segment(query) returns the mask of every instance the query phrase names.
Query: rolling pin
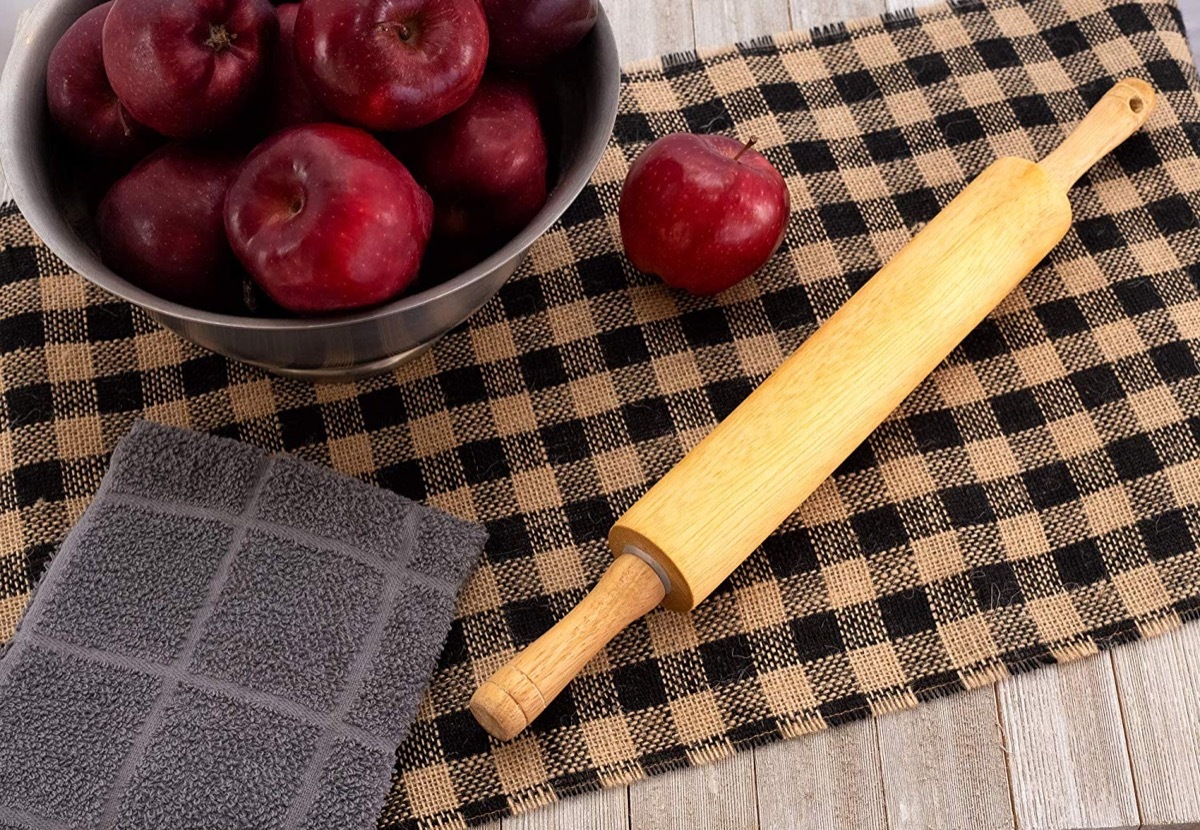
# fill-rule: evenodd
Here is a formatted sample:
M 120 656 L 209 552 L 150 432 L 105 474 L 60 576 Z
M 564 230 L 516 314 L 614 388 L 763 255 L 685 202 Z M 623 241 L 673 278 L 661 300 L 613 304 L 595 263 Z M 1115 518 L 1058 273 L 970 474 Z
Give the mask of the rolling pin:
M 617 521 L 608 538 L 615 560 L 590 593 L 555 626 L 493 674 L 474 694 L 469 705 L 476 719 L 494 737 L 507 741 L 527 726 L 606 643 L 630 623 L 658 605 L 678 611 L 689 611 L 705 598 L 786 519 L 951 352 L 1064 237 L 1073 218 L 1066 192 L 1084 172 L 1147 121 L 1154 104 L 1154 91 L 1142 80 L 1124 79 L 1110 89 L 1059 147 L 1039 163 L 1012 157 L 1000 158 L 986 169 L 815 332 L 811 337 Z

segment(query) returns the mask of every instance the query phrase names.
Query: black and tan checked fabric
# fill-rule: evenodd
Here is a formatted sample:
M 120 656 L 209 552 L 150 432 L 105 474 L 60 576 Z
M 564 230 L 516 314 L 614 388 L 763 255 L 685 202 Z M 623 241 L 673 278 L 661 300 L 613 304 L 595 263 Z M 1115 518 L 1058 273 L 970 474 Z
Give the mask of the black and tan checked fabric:
M 383 827 L 441 826 L 473 822 L 868 715 L 1178 626 L 1200 608 L 1200 227 L 1200 88 L 1173 4 L 1086 0 L 993 0 L 664 60 L 627 73 L 615 140 L 586 192 L 492 303 L 420 361 L 384 379 L 328 387 L 281 380 L 204 353 L 82 282 L 39 245 L 11 207 L 1 222 L 3 428 L 0 432 L 0 628 L 9 631 L 38 572 L 96 487 L 108 452 L 136 415 L 233 436 L 271 450 L 287 450 L 488 524 L 487 560 L 467 586 L 444 655 L 399 764 Z M 622 633 L 528 732 L 510 744 L 491 743 L 464 708 L 475 685 L 575 604 L 610 560 L 603 541 L 609 524 L 801 342 L 974 175 L 999 155 L 1044 156 L 1116 77 L 1143 76 L 1161 93 L 1151 124 L 1096 167 L 1070 194 L 1077 221 L 1062 245 L 729 581 L 690 616 L 657 611 Z M 627 164 L 654 137 L 679 129 L 752 135 L 789 181 L 794 214 L 782 250 L 759 275 L 714 300 L 690 298 L 633 273 L 621 256 L 614 213 Z

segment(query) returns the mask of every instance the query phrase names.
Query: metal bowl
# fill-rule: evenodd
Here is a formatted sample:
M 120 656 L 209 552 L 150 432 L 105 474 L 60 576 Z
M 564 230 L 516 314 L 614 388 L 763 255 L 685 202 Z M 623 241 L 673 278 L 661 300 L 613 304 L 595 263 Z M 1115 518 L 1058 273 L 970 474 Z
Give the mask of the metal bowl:
M 79 208 L 80 198 L 58 176 L 61 167 L 46 105 L 45 69 L 50 51 L 64 31 L 82 14 L 97 4 L 96 0 L 41 0 L 19 31 L 0 81 L 0 161 L 16 202 L 35 232 L 67 265 L 103 289 L 144 309 L 152 318 L 183 337 L 220 354 L 285 375 L 323 379 L 355 377 L 384 371 L 417 356 L 484 305 L 519 267 L 532 243 L 556 222 L 587 183 L 607 146 L 615 119 L 620 79 L 617 51 L 612 29 L 602 9 L 595 29 L 553 74 L 552 93 L 557 123 L 547 123 L 548 137 L 557 148 L 557 180 L 544 208 L 522 232 L 485 261 L 447 281 L 364 312 L 317 319 L 259 318 L 199 311 L 155 296 L 126 281 L 100 262 L 89 217 Z

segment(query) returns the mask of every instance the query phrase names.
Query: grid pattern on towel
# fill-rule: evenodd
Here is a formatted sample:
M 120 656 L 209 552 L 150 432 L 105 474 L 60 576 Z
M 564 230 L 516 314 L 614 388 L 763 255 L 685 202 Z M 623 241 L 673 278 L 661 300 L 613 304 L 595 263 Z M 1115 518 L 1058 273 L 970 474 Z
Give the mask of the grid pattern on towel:
M 98 494 L 61 549 L 0 663 L 0 824 L 32 830 L 235 826 L 247 830 L 364 830 L 373 826 L 386 794 L 397 748 L 406 735 L 452 619 L 457 588 L 483 545 L 482 531 L 359 481 L 228 440 L 140 422 L 118 447 Z M 362 504 L 371 507 L 375 522 L 347 522 Z M 304 526 L 315 515 L 323 528 L 314 534 Z
M 1200 323 L 1200 86 L 1173 3 L 1089 0 L 984 0 L 664 59 L 627 71 L 614 140 L 588 188 L 490 305 L 418 361 L 385 378 L 325 387 L 272 378 L 191 347 L 82 282 L 40 246 L 14 211 L 0 223 L 6 311 L 0 333 L 4 386 L 0 610 L 13 616 L 34 575 L 99 479 L 104 453 L 136 414 L 291 451 L 488 525 L 486 561 L 465 587 L 442 659 L 400 758 L 382 822 L 388 828 L 475 822 L 895 708 L 1180 625 L 1200 604 L 1200 370 L 1196 367 Z M 689 616 L 656 611 L 621 634 L 529 731 L 510 744 L 489 743 L 465 708 L 475 685 L 579 601 L 609 562 L 606 528 L 977 173 L 1002 154 L 1036 158 L 1050 151 L 1117 77 L 1145 77 L 1160 94 L 1149 126 L 1099 163 L 1070 193 L 1076 222 L 1063 243 L 733 577 Z M 614 210 L 629 162 L 655 137 L 679 129 L 753 136 L 790 185 L 794 212 L 783 247 L 761 273 L 715 299 L 690 298 L 633 272 L 621 255 Z

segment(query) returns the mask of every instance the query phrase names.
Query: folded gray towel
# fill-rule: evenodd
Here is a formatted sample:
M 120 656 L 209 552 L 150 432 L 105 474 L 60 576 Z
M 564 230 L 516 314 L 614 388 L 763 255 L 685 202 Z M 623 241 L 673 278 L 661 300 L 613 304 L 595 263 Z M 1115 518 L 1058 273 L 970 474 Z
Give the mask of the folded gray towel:
M 452 620 L 457 590 L 481 552 L 484 530 L 332 471 L 219 438 L 139 422 L 118 447 L 97 496 L 56 556 L 0 665 L 0 827 L 27 830 L 277 830 L 372 828 L 389 785 L 396 748 L 405 737 Z

